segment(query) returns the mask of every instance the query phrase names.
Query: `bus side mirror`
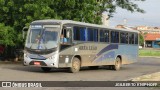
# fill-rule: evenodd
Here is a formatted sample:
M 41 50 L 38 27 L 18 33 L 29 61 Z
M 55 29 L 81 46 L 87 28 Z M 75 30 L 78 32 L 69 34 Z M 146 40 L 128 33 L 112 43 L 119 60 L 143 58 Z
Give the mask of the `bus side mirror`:
M 24 40 L 26 35 L 27 34 L 28 28 L 29 27 L 24 27 L 22 31 L 23 37 Z

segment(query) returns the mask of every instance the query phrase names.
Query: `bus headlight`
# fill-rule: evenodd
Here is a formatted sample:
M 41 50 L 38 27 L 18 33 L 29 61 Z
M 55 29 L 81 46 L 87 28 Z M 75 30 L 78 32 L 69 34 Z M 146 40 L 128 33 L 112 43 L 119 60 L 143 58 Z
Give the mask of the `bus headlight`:
M 29 58 L 27 54 L 24 54 L 24 57 Z

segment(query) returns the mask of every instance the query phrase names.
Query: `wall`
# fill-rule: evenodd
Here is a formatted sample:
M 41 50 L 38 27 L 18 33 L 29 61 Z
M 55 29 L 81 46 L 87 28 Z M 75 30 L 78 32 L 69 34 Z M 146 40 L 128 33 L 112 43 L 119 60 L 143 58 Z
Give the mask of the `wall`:
M 160 48 L 160 45 L 158 45 L 158 42 L 160 42 L 160 41 L 156 41 L 152 41 L 152 47 L 155 48 Z

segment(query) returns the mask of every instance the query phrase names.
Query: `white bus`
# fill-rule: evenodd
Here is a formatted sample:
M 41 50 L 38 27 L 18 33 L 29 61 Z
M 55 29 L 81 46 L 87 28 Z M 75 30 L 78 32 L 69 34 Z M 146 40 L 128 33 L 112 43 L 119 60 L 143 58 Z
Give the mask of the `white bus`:
M 33 66 L 40 67 L 44 71 L 50 71 L 52 67 L 53 68 L 69 68 L 69 71 L 73 73 L 79 71 L 81 67 L 85 67 L 87 66 L 91 68 L 97 68 L 100 66 L 108 66 L 113 69 L 115 70 L 119 70 L 122 64 L 128 64 L 133 63 L 137 61 L 138 53 L 138 31 L 134 30 L 119 29 L 111 28 L 105 26 L 80 22 L 69 20 L 38 20 L 32 22 L 27 33 L 27 38 L 26 38 L 24 54 L 24 65 L 29 66 Z

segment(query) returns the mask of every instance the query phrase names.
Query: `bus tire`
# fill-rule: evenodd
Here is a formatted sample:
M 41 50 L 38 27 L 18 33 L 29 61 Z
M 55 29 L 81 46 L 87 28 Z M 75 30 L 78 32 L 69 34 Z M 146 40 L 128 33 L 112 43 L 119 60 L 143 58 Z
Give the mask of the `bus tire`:
M 70 68 L 70 72 L 73 73 L 79 72 L 81 63 L 79 59 L 75 57 L 74 57 L 72 61 L 72 66 Z
M 41 68 L 44 72 L 48 72 L 51 71 L 51 68 L 47 67 L 41 67 Z
M 115 66 L 114 64 L 113 69 L 117 71 L 120 70 L 121 66 L 121 61 L 119 57 L 117 57 L 115 61 Z
M 89 66 L 89 69 L 94 70 L 99 68 L 99 66 Z

